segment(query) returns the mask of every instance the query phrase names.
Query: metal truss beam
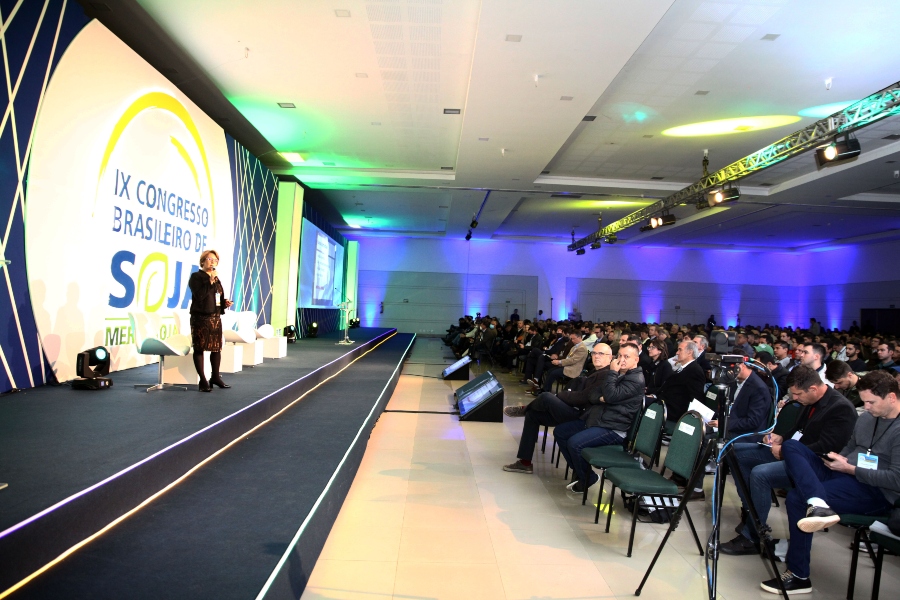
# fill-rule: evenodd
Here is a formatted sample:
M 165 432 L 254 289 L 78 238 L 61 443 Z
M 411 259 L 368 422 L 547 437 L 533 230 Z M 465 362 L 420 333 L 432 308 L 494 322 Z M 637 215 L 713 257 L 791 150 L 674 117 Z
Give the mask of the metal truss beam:
M 785 137 L 715 172 L 655 203 L 639 210 L 569 245 L 567 250 L 574 251 L 639 223 L 656 214 L 682 204 L 693 201 L 710 191 L 727 183 L 733 182 L 829 142 L 839 135 L 848 134 L 889 116 L 900 114 L 900 81 L 889 86 L 835 113 Z

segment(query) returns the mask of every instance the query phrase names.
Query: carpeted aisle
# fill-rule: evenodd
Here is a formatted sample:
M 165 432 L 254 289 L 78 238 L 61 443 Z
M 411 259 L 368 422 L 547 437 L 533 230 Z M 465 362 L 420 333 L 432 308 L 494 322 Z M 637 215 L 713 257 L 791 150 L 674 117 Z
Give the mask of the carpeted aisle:
M 255 598 L 324 489 L 377 402 L 370 428 L 391 394 L 400 363 L 414 337 L 398 333 L 286 411 L 227 450 L 159 498 L 10 596 L 14 598 Z M 292 588 L 297 598 L 316 557 L 297 551 L 287 563 L 287 571 L 292 574 Z M 343 493 L 329 495 L 316 513 L 338 513 Z M 331 487 L 349 486 L 358 463 L 349 457 L 340 480 Z M 331 523 L 316 523 L 309 534 L 324 541 Z M 364 429 L 359 446 L 360 457 L 370 430 Z

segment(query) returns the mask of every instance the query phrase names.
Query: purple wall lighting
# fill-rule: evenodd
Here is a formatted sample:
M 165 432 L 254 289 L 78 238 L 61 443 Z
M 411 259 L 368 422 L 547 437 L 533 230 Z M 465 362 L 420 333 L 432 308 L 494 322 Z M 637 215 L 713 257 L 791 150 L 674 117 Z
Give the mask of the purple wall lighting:
M 720 293 L 720 310 L 719 319 L 724 323 L 726 327 L 732 327 L 737 326 L 737 317 L 741 310 L 741 285 L 720 285 L 719 291 Z

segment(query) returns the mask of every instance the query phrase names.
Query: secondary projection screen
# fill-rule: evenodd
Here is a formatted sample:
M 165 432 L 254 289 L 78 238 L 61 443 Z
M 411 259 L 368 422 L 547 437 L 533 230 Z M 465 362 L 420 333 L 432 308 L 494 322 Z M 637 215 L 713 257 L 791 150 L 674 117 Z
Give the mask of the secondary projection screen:
M 342 301 L 343 291 L 343 273 L 344 249 L 320 229 L 304 218 L 302 222 L 301 239 L 299 292 L 298 305 L 304 308 L 337 308 Z

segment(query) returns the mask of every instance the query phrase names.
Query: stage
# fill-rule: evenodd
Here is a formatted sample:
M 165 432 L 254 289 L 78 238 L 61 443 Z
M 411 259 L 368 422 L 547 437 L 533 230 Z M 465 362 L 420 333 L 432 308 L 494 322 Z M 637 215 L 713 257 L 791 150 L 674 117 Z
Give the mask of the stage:
M 156 365 L 112 374 L 114 386 L 106 391 L 75 391 L 66 386 L 38 388 L 0 398 L 0 480 L 10 484 L 0 495 L 0 593 L 120 518 L 119 523 L 10 595 L 16 598 L 76 596 L 81 597 L 254 597 L 268 584 L 268 597 L 296 597 L 314 563 L 364 451 L 368 434 L 386 402 L 415 336 L 384 329 L 354 329 L 354 346 L 337 346 L 337 333 L 288 345 L 288 356 L 224 377 L 234 387 L 205 394 L 192 390 L 148 393 L 132 385 L 156 380 Z

